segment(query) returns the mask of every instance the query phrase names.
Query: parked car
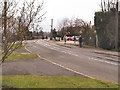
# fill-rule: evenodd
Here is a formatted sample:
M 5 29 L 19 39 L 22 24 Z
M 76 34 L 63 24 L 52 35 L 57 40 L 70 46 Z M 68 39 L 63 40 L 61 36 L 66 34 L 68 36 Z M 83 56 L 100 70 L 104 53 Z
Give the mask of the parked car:
M 72 38 L 70 37 L 68 37 L 67 40 L 72 40 Z
M 72 36 L 71 38 L 74 42 L 74 40 L 78 41 L 79 40 L 79 36 Z M 74 39 L 74 37 L 75 37 L 75 38 Z
M 76 36 L 76 41 L 80 40 L 79 39 L 79 36 Z
M 60 41 L 60 37 L 56 37 L 55 39 L 56 41 Z

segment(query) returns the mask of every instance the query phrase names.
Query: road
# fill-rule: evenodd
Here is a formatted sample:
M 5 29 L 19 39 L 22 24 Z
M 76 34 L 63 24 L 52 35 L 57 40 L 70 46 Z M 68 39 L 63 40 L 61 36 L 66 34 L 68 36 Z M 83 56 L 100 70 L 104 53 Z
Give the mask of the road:
M 2 73 L 4 75 L 32 75 L 47 76 L 72 76 L 79 77 L 88 78 L 82 75 L 77 74 L 73 72 L 69 71 L 65 69 L 52 64 L 53 63 L 48 63 L 48 62 L 42 59 L 36 58 L 35 59 L 23 60 L 21 60 L 16 62 L 12 61 L 14 62 L 7 62 L 3 64 L 2 69 L 3 70 Z
M 45 60 L 49 63 L 51 63 L 66 69 L 79 74 L 87 76 L 91 78 L 94 78 L 109 81 L 113 82 L 118 83 L 118 63 L 116 62 L 111 61 L 104 59 L 102 59 L 98 58 L 99 54 L 95 53 L 94 54 L 92 50 L 83 49 L 85 48 L 74 47 L 72 48 L 62 46 L 57 44 L 58 43 L 42 40 L 34 40 L 30 41 L 27 41 L 27 43 L 25 45 L 28 51 L 37 53 L 40 57 L 41 58 Z M 100 55 L 100 57 L 104 57 L 104 55 Z

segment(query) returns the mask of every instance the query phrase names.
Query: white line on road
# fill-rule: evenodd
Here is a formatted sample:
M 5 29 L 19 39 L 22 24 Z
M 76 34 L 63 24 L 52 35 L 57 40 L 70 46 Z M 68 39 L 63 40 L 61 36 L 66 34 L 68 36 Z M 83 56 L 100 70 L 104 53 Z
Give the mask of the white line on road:
M 110 64 L 117 65 L 118 67 L 119 63 L 114 63 L 112 62 L 99 59 L 92 58 L 88 57 L 90 59 L 97 61 L 104 62 Z
M 60 67 L 75 73 L 81 75 L 82 75 L 89 78 L 94 79 L 95 79 L 95 77 L 87 75 L 83 73 L 81 73 L 78 71 L 76 71 L 70 68 L 64 66 L 55 62 L 53 62 L 53 61 L 40 56 L 41 55 L 37 54 L 39 58 L 40 58 L 47 61 L 48 62 L 49 62 Z M 31 51 L 25 47 L 26 50 L 30 52 L 33 52 Z M 91 59 L 90 57 L 86 56 L 88 59 L 89 57 L 89 61 Z M 38 48 L 37 45 L 36 47 Z M 93 59 L 94 59 L 96 58 L 92 58 Z M 103 62 L 105 61 L 100 61 Z M 97 59 L 96 61 L 98 61 Z
M 49 46 L 49 50 L 50 49 L 64 53 L 75 56 L 78 56 L 80 58 L 84 57 L 84 55 L 80 55 L 80 56 L 76 53 L 72 52 L 72 51 L 64 49 L 65 50 L 61 50 L 61 48 L 57 47 L 53 47 L 52 43 L 51 45 L 49 44 L 44 43 L 44 44 L 39 42 L 39 44 L 43 44 L 42 45 L 48 48 Z M 38 42 L 37 41 L 37 43 L 38 43 Z
M 37 54 L 39 58 L 40 58 L 49 62 L 60 67 L 70 71 L 76 73 L 80 75 L 82 75 L 89 78 L 94 79 L 96 79 L 94 77 L 81 73 L 70 68 L 69 68 L 57 63 L 50 60 L 42 57 L 38 54 Z M 31 53 L 33 51 L 31 51 L 25 47 L 26 50 Z
M 79 57 L 80 58 L 84 57 L 84 55 L 80 55 L 80 56 L 76 53 L 73 52 L 69 50 L 64 50 L 66 49 L 62 50 L 60 49 L 62 48 L 57 47 L 53 47 L 53 45 L 58 46 L 58 45 L 48 43 L 47 41 L 47 43 L 43 41 L 42 40 L 42 44 L 40 41 L 36 43 L 41 44 L 44 46 L 48 48 L 48 47 L 53 50 L 61 52 L 67 54 Z M 86 56 L 89 60 L 92 60 L 106 63 L 118 66 L 120 64 L 116 63 L 109 61 L 103 60 L 95 58 L 93 58 Z M 34 47 L 38 48 L 35 46 L 34 46 Z

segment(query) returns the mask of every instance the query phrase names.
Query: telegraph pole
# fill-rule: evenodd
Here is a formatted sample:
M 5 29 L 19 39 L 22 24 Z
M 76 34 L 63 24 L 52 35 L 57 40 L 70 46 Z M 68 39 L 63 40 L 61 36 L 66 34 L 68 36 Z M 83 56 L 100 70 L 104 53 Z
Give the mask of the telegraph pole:
M 115 17 L 116 15 L 116 19 L 115 32 L 115 49 L 117 52 L 118 48 L 118 0 L 117 0 L 116 5 L 116 13 Z
M 52 38 L 53 34 L 52 36 L 53 28 L 53 19 L 51 19 L 51 40 Z
M 51 19 L 51 33 L 53 29 L 53 19 Z

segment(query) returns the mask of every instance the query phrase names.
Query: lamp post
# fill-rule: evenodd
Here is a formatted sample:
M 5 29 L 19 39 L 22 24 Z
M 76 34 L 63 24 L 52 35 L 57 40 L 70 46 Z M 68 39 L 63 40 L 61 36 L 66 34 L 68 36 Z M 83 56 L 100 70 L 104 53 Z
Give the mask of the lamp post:
M 53 31 L 53 19 L 51 19 L 51 29 L 50 40 L 52 40 L 53 34 L 52 35 Z

